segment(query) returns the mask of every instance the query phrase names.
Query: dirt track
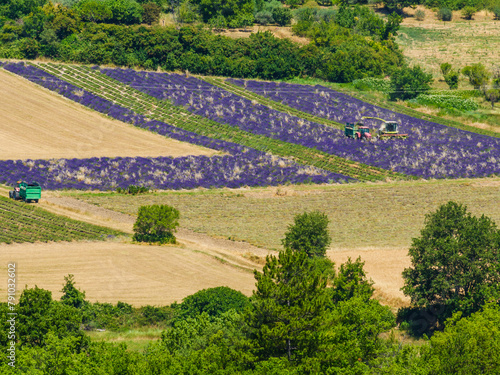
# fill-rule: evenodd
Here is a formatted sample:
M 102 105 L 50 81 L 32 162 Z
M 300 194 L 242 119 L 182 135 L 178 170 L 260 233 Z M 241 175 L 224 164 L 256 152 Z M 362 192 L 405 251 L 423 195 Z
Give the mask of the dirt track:
M 70 158 L 140 156 L 144 157 L 198 155 L 213 155 L 215 151 L 206 149 L 167 138 L 106 117 L 68 100 L 0 68 L 0 160 Z

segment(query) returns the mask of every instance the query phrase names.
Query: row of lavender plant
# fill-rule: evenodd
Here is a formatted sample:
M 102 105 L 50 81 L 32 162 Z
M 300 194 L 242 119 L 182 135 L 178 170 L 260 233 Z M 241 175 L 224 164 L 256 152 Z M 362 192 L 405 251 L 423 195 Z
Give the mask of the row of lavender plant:
M 351 122 L 359 120 L 364 116 L 371 116 L 398 121 L 402 132 L 409 134 L 409 138 L 405 141 L 386 143 L 382 149 L 379 142 L 358 147 L 353 154 L 355 160 L 364 161 L 381 159 L 380 165 L 387 156 L 385 152 L 392 154 L 386 162 L 396 170 L 403 171 L 425 177 L 480 177 L 500 173 L 500 139 L 462 130 L 398 113 L 368 103 L 320 85 L 316 86 L 247 80 L 229 79 L 231 83 L 241 86 L 250 91 L 286 105 L 311 114 L 339 122 Z M 369 125 L 376 129 L 380 123 L 373 120 L 363 120 Z
M 203 156 L 193 156 L 177 158 L 162 157 L 158 158 L 107 158 L 7 161 L 0 161 L 0 182 L 13 184 L 20 179 L 40 182 L 45 190 L 66 188 L 107 190 L 130 185 L 139 185 L 159 189 L 188 189 L 198 187 L 230 187 L 275 185 L 287 183 L 322 183 L 343 182 L 353 179 L 337 174 L 328 172 L 312 167 L 303 167 L 291 161 L 273 156 L 229 142 L 216 140 L 179 129 L 158 121 L 148 121 L 142 116 L 85 91 L 36 68 L 20 64 L 7 64 L 6 69 L 89 107 L 111 116 L 180 140 L 233 152 L 233 155 L 207 157 Z
M 252 150 L 237 156 L 229 155 L 206 157 L 208 156 L 190 156 L 174 158 L 167 157 L 149 158 L 138 157 L 132 158 L 107 158 L 69 159 L 0 161 L 0 182 L 13 185 L 20 179 L 39 182 L 46 189 L 114 190 L 119 187 L 124 188 L 130 185 L 143 186 L 153 189 L 189 189 L 201 187 L 208 188 L 219 188 L 223 187 L 236 188 L 246 186 L 274 186 L 282 184 L 347 182 L 348 178 L 311 167 L 303 167 L 289 160 Z

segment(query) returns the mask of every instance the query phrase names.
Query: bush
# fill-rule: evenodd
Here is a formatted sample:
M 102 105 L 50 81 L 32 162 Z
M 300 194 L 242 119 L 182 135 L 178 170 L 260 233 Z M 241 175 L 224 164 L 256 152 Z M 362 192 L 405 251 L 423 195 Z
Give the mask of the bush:
M 181 311 L 179 316 L 183 319 L 188 317 L 195 318 L 204 312 L 213 317 L 219 316 L 224 313 L 232 309 L 238 312 L 242 312 L 245 307 L 249 305 L 249 299 L 240 292 L 227 287 L 214 287 L 216 288 L 203 289 L 185 298 L 179 306 Z
M 176 243 L 176 239 L 173 233 L 176 231 L 176 227 L 179 225 L 178 220 L 180 215 L 178 210 L 168 205 L 152 205 L 150 206 L 142 206 L 139 208 L 138 217 L 133 229 L 135 233 L 133 237 L 135 241 L 145 242 Z
M 474 15 L 477 11 L 476 8 L 475 8 L 471 6 L 467 6 L 462 9 L 462 15 L 465 19 L 470 20 L 472 19 Z
M 117 192 L 120 193 L 135 195 L 149 192 L 149 189 L 146 187 L 140 186 L 130 185 L 126 188 L 127 189 L 117 188 Z
M 438 20 L 447 21 L 451 21 L 452 19 L 452 11 L 448 8 L 442 8 L 438 10 L 437 14 L 437 18 Z
M 405 100 L 416 98 L 419 94 L 424 93 L 430 90 L 430 83 L 433 79 L 432 75 L 424 72 L 419 65 L 412 68 L 404 67 L 394 72 L 391 76 L 391 86 L 389 94 L 389 99 L 393 101 L 398 99 Z
M 272 13 L 272 17 L 276 23 L 280 26 L 285 26 L 291 24 L 292 14 L 289 8 L 279 7 L 281 8 L 275 8 Z
M 420 9 L 415 12 L 415 18 L 419 21 L 423 21 L 425 18 L 425 12 L 422 10 Z
M 257 12 L 254 17 L 256 22 L 257 23 L 263 25 L 271 24 L 274 23 L 274 20 L 271 12 L 267 11 L 259 11 L 261 12 Z

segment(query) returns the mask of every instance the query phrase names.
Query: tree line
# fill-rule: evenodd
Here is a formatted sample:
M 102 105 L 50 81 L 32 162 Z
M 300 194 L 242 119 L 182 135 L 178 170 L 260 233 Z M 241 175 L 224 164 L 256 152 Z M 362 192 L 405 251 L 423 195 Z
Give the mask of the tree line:
M 85 293 L 76 288 L 73 275 L 66 276 L 60 301 L 53 300 L 49 291 L 37 288 L 25 289 L 19 299 L 17 325 L 17 368 L 9 368 L 4 355 L 1 360 L 2 369 L 10 373 L 77 374 L 274 374 L 497 374 L 500 369 L 500 360 L 497 354 L 500 343 L 499 322 L 500 232 L 491 218 L 472 216 L 465 206 L 450 201 L 426 216 L 425 225 L 419 237 L 414 239 L 409 251 L 412 265 L 404 271 L 404 293 L 411 297 L 411 307 L 400 309 L 397 317 L 373 297 L 373 282 L 367 278 L 361 259 L 349 260 L 337 270 L 325 255 L 331 239 L 327 231 L 328 219 L 324 213 L 317 211 L 297 215 L 282 239 L 284 249 L 277 254 L 268 256 L 262 271 L 255 271 L 256 288 L 251 298 L 227 287 L 205 289 L 185 298 L 181 303 L 161 308 L 149 306 L 136 308 L 120 301 L 116 306 L 85 301 Z M 142 352 L 127 350 L 125 345 L 92 342 L 82 330 L 96 328 L 124 329 L 146 325 L 164 328 L 161 339 L 150 343 Z M 402 344 L 394 336 L 397 323 L 400 331 L 419 337 L 430 337 L 422 345 Z M 5 349 L 9 344 L 7 339 L 8 321 L 0 325 L 0 345 Z M 1 304 L 2 316 L 8 312 L 6 304 Z M 166 210 L 172 222 L 172 210 Z

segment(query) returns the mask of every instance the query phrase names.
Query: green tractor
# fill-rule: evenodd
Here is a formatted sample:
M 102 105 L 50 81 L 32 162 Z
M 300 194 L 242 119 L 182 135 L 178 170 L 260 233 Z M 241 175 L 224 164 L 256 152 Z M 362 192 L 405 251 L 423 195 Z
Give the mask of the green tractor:
M 23 200 L 24 202 L 28 202 L 33 201 L 37 204 L 41 196 L 41 187 L 39 183 L 35 182 L 29 184 L 24 181 L 18 181 L 16 186 L 15 186 L 13 191 L 9 191 L 9 198 L 16 200 Z
M 355 139 L 363 139 L 370 140 L 371 136 L 369 127 L 365 126 L 361 123 L 357 122 L 359 123 L 346 123 L 344 133 L 347 137 Z
M 383 122 L 377 133 L 378 138 L 385 139 L 406 139 L 408 136 L 408 134 L 403 134 L 398 131 L 399 124 L 395 121 L 386 120 L 376 117 L 370 117 L 366 116 L 361 119 L 373 119 L 378 120 Z

